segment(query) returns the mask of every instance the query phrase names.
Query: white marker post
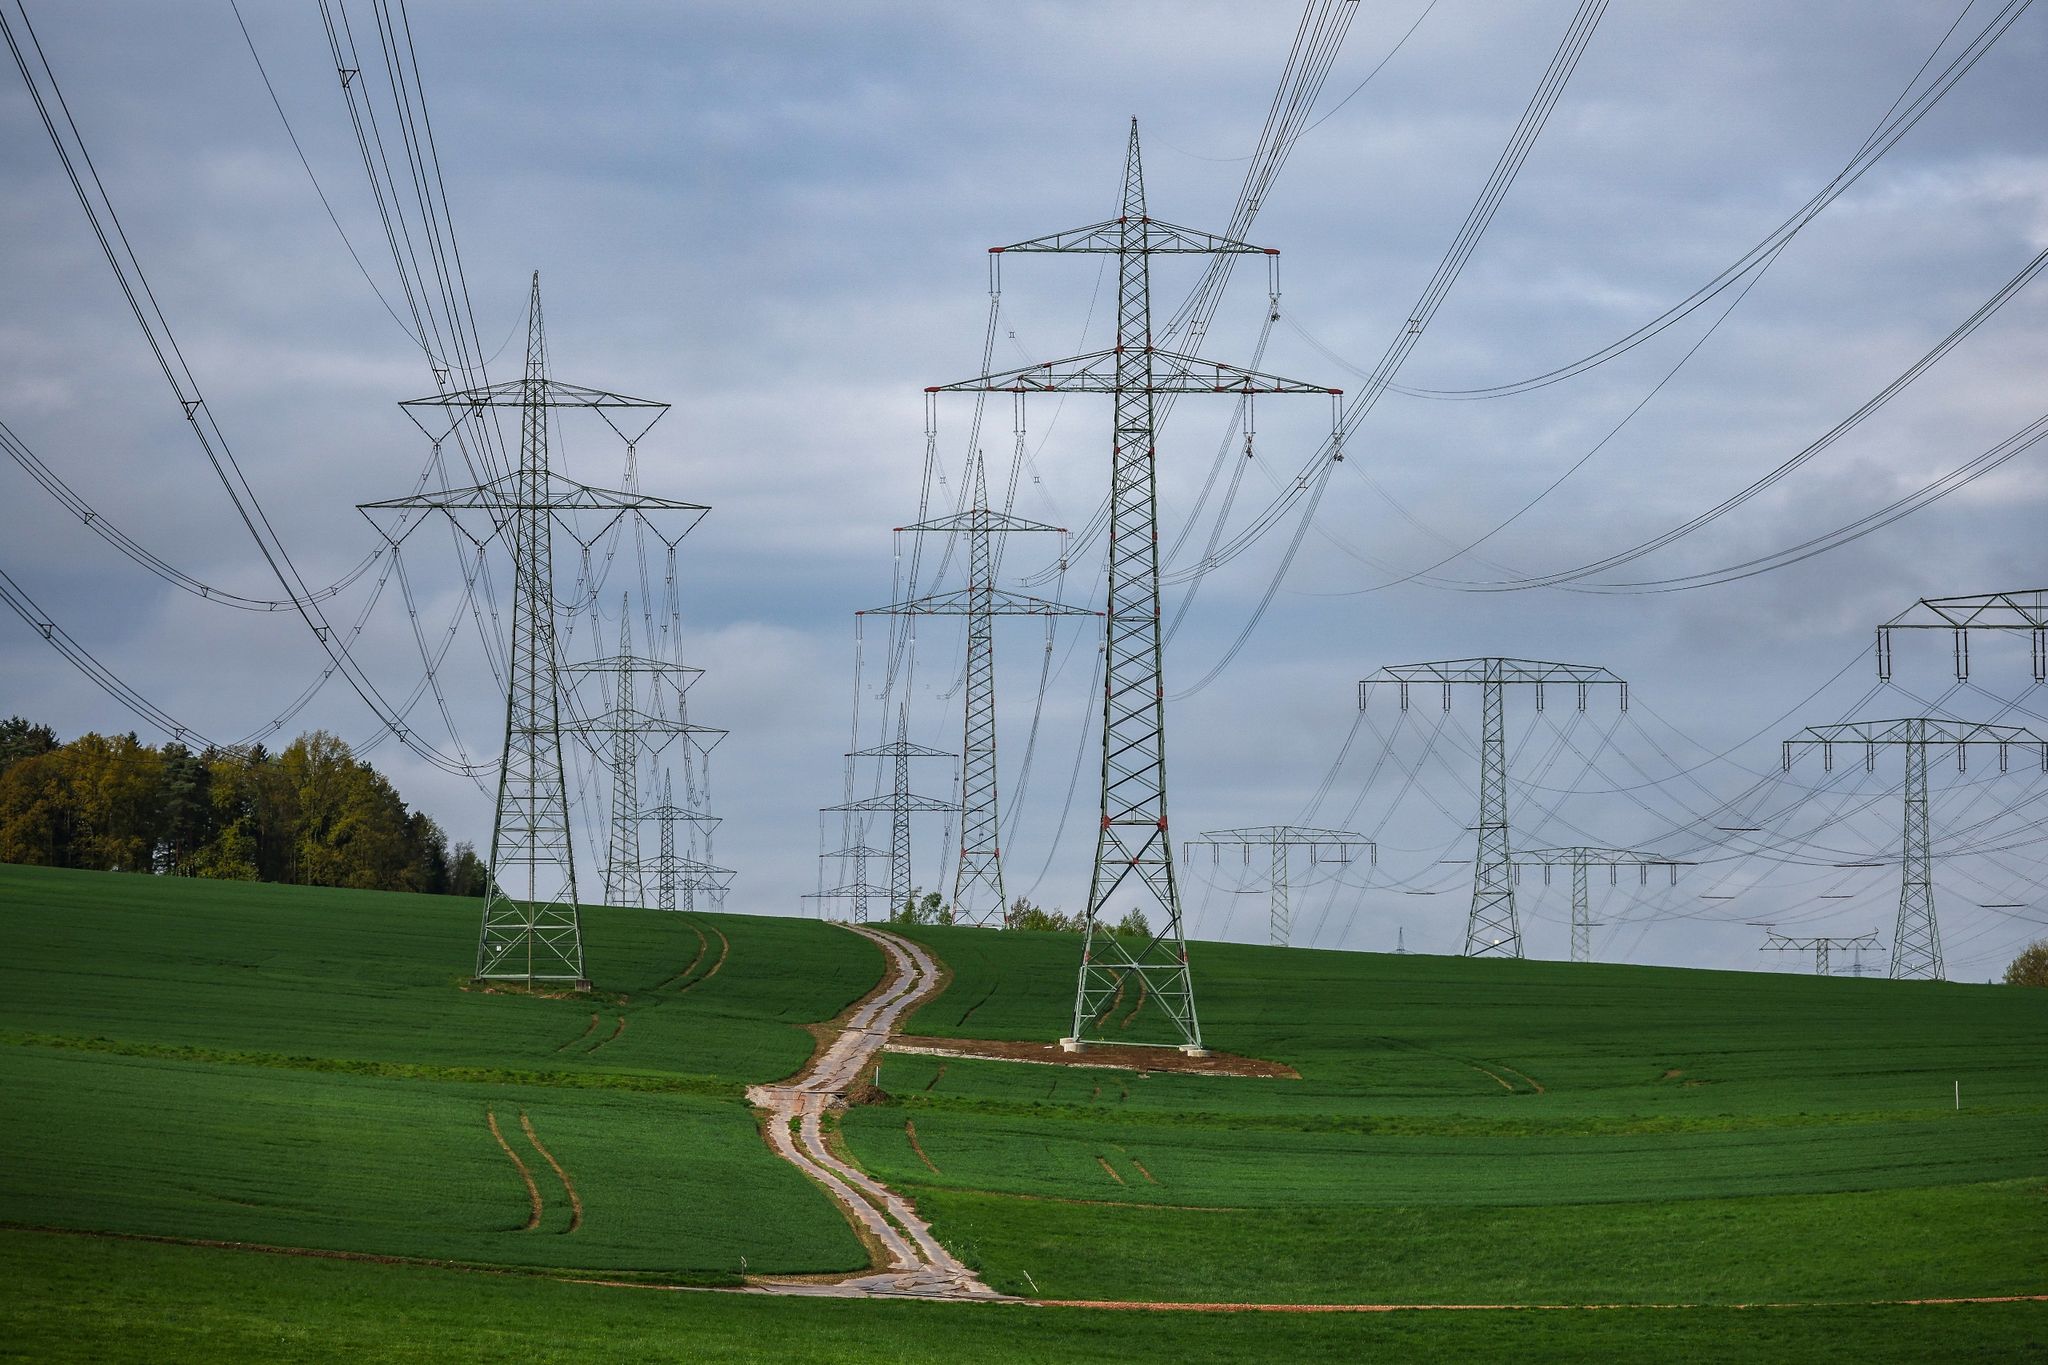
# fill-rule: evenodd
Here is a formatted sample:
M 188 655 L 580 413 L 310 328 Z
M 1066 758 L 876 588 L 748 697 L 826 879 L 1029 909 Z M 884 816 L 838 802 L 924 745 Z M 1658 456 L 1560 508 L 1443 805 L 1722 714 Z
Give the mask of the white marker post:
M 1960 1084 L 1959 1079 L 1954 1082 L 1955 1090 L 1955 1110 L 1960 1111 Z

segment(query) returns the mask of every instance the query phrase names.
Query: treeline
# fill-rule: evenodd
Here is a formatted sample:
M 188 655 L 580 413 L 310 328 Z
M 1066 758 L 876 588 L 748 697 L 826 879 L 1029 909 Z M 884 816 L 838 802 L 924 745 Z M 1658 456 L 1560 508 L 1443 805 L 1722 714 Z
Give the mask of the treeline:
M 175 741 L 156 749 L 128 736 L 87 735 L 60 744 L 51 728 L 16 717 L 0 723 L 0 862 L 168 875 L 463 895 L 483 895 L 487 872 L 469 844 L 450 845 L 439 825 L 423 812 L 410 811 L 388 780 L 331 734 L 315 730 L 273 755 L 262 748 L 193 751 Z

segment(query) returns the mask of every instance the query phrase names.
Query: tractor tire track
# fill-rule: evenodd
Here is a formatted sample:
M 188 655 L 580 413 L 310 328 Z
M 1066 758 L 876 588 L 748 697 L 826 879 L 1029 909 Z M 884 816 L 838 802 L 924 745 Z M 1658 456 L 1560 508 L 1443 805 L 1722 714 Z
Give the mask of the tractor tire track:
M 522 1160 L 503 1136 L 493 1110 L 487 1108 L 487 1124 L 492 1135 L 507 1157 L 513 1162 L 526 1189 L 530 1202 L 530 1214 L 527 1222 L 521 1231 L 530 1232 L 539 1228 L 543 1212 L 542 1196 L 527 1164 Z
M 592 1012 L 589 1022 L 582 1034 L 557 1046 L 553 1051 L 560 1053 L 577 1044 L 584 1042 L 598 1027 L 600 1016 L 597 1012 Z
M 721 945 L 719 955 L 712 967 L 701 976 L 687 981 L 676 991 L 678 995 L 693 989 L 716 976 L 725 964 L 730 952 L 730 942 L 721 930 L 714 927 L 711 931 L 718 939 Z
M 586 1050 L 584 1055 L 589 1055 L 617 1040 L 625 1032 L 627 1025 L 626 1015 L 620 1013 L 617 1017 L 616 1027 L 612 1033 Z
M 691 975 L 702 961 L 708 949 L 708 941 L 702 928 L 695 924 L 688 925 L 696 935 L 698 942 L 697 952 L 685 968 L 657 985 L 655 989 L 659 991 L 683 981 Z
M 565 1233 L 572 1234 L 583 1224 L 584 1212 L 581 1199 L 568 1173 L 547 1147 L 540 1141 L 526 1112 L 522 1111 L 520 1115 L 520 1124 L 531 1144 L 553 1171 L 562 1185 L 571 1207 L 571 1218 Z
M 938 1241 L 911 1203 L 830 1150 L 821 1124 L 828 1109 L 840 1108 L 904 1016 L 940 989 L 941 971 L 929 951 L 912 941 L 862 925 L 841 926 L 879 946 L 888 958 L 889 974 L 879 989 L 860 1003 L 809 1066 L 789 1083 L 749 1087 L 748 1100 L 764 1111 L 763 1131 L 770 1148 L 827 1191 L 869 1245 L 878 1247 L 890 1262 L 884 1271 L 826 1286 L 777 1286 L 781 1292 L 961 1299 L 1002 1299 Z

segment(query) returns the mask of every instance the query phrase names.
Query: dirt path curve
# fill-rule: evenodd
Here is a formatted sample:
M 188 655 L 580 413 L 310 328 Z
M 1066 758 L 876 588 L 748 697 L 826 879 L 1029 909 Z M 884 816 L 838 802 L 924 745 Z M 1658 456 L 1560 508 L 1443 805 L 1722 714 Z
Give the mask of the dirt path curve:
M 859 1227 L 870 1245 L 880 1245 L 891 1261 L 886 1271 L 834 1283 L 761 1285 L 780 1293 L 851 1297 L 894 1296 L 947 1299 L 1002 1299 L 939 1243 L 908 1201 L 839 1158 L 828 1147 L 820 1124 L 825 1111 L 842 1100 L 879 1053 L 902 1017 L 940 988 L 940 967 L 924 947 L 863 925 L 841 926 L 877 944 L 889 958 L 889 977 L 884 988 L 857 1009 L 840 1032 L 805 1072 L 788 1084 L 750 1087 L 749 1101 L 770 1113 L 765 1132 L 772 1148 L 827 1191 Z

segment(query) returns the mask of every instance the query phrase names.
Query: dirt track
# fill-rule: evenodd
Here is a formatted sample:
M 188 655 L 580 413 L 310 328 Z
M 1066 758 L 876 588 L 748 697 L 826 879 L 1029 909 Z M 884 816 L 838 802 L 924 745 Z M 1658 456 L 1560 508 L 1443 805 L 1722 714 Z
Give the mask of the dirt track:
M 788 1084 L 750 1087 L 747 1098 L 767 1113 L 763 1129 L 772 1148 L 827 1191 L 871 1245 L 880 1247 L 890 1260 L 888 1270 L 833 1283 L 765 1283 L 760 1286 L 780 1293 L 831 1296 L 895 1296 L 983 1300 L 1000 1298 L 938 1242 L 910 1202 L 831 1153 L 821 1127 L 826 1110 L 842 1104 L 863 1071 L 874 1061 L 902 1016 L 940 988 L 940 968 L 925 949 L 903 938 L 864 926 L 841 926 L 877 944 L 889 958 L 889 974 L 880 989 L 861 1004 L 802 1074 Z

